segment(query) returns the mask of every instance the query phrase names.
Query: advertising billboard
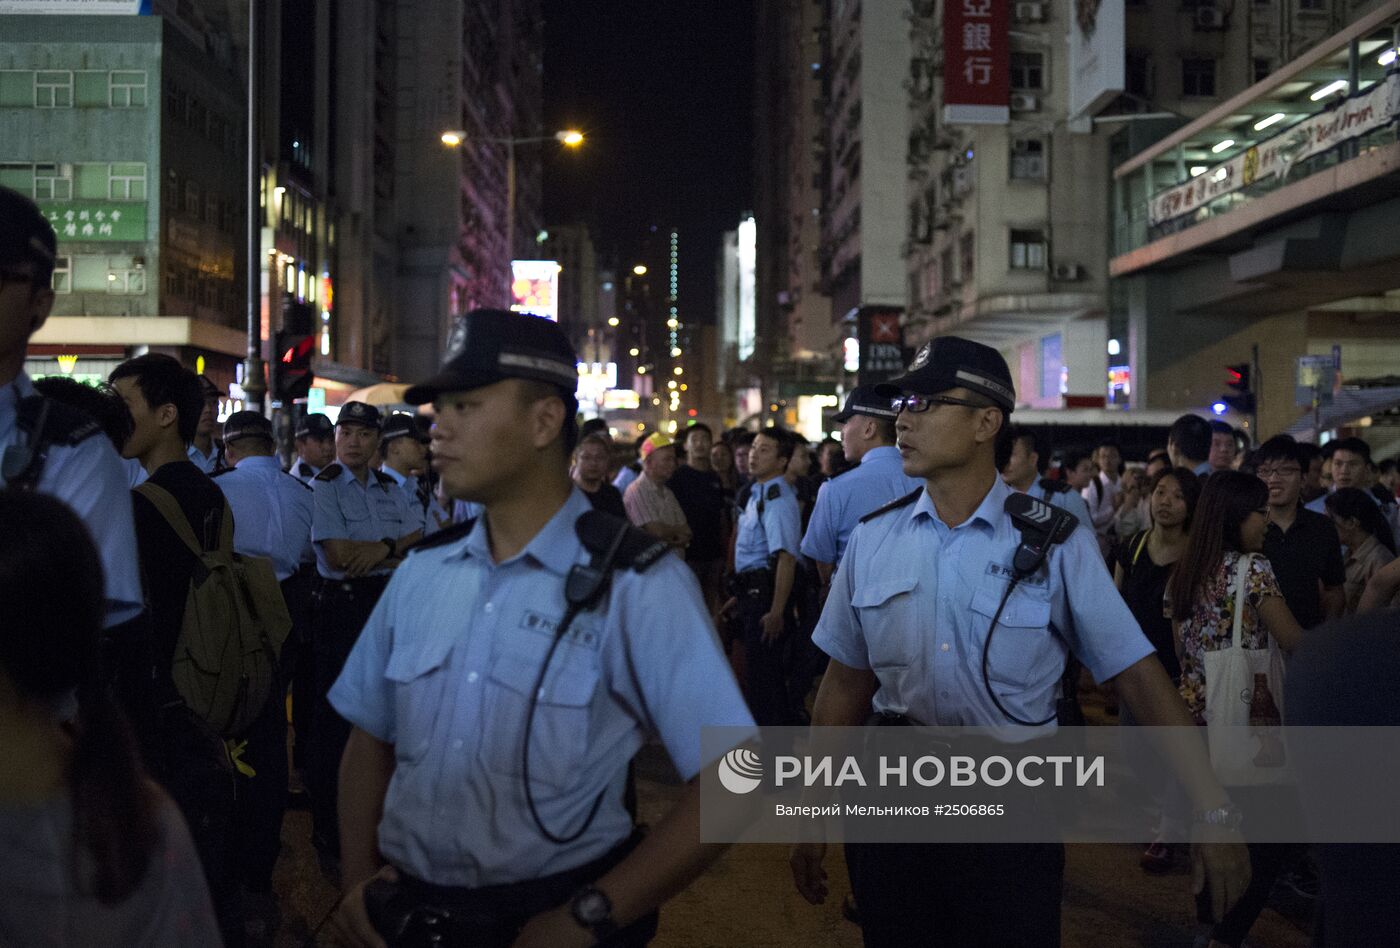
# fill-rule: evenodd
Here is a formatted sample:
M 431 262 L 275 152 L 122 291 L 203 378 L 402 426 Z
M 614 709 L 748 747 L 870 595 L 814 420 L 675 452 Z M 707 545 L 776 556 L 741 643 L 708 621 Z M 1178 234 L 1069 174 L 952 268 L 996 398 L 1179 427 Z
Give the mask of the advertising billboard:
M 1069 67 L 1070 73 L 1069 112 L 1071 119 L 1095 115 L 1117 96 L 1125 91 L 1126 48 L 1125 33 L 1125 0 L 1072 0 L 1073 15 L 1069 28 Z
M 514 260 L 512 264 L 511 311 L 529 313 L 558 322 L 558 285 L 561 268 L 556 260 Z
M 1010 77 L 1009 18 L 1010 0 L 945 0 L 943 18 L 944 54 L 944 92 L 943 121 L 948 124 L 1006 124 L 1009 120 Z

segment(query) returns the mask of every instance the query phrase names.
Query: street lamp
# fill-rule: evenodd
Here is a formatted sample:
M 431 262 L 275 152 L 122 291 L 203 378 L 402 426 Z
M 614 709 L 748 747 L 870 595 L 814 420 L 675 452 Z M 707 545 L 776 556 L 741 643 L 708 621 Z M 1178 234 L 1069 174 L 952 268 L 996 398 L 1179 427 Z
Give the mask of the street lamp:
M 638 276 L 644 276 L 648 272 L 648 268 L 645 265 L 639 264 L 633 267 L 633 273 Z
M 585 135 L 579 130 L 567 129 L 558 131 L 548 136 L 522 137 L 478 137 L 477 141 L 495 144 L 504 144 L 507 149 L 507 228 L 506 240 L 508 252 L 513 260 L 515 254 L 513 240 L 515 225 L 516 184 L 515 146 L 556 141 L 570 148 L 577 148 L 585 142 Z M 445 146 L 456 148 L 463 144 L 469 136 L 466 130 L 455 129 L 442 131 L 439 138 Z

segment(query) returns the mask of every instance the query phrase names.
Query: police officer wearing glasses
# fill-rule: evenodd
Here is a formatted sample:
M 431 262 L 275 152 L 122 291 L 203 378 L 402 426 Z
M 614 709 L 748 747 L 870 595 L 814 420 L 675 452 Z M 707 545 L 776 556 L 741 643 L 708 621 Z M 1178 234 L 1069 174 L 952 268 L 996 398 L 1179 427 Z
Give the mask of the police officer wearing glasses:
M 433 462 L 450 497 L 484 505 L 479 519 L 445 529 L 412 551 L 377 606 L 330 696 L 335 708 L 355 726 L 341 765 L 341 826 L 346 894 L 333 919 L 339 940 L 351 945 L 636 946 L 650 941 L 659 904 L 694 879 L 720 850 L 700 843 L 697 773 L 705 764 L 700 739 L 703 725 L 753 727 L 690 569 L 663 542 L 600 510 L 568 478 L 576 432 L 576 355 L 557 324 L 534 316 L 477 309 L 460 321 L 440 374 L 405 393 L 408 403 L 434 403 Z M 686 785 L 672 811 L 642 837 L 623 803 L 628 763 L 648 735 L 659 736 Z
M 1052 728 L 1061 673 L 1071 652 L 1102 682 L 1112 681 L 1139 721 L 1189 727 L 1192 720 L 1149 644 L 1113 587 L 1091 533 L 1034 499 L 1012 491 L 997 474 L 1010 451 L 1008 419 L 1015 402 L 1010 372 L 998 351 L 968 340 L 942 336 L 919 350 L 909 372 L 884 389 L 898 413 L 896 431 L 905 473 L 924 481 L 918 491 L 865 517 L 851 535 L 813 641 L 831 657 L 813 712 L 813 726 L 881 723 L 995 727 L 1020 724 L 1006 739 L 1021 741 Z M 867 946 L 945 945 L 1058 946 L 1064 857 L 1062 844 L 911 845 L 847 845 L 846 854 Z M 1163 739 L 1162 751 L 1175 767 L 1197 810 L 1196 840 L 1232 844 L 1196 848 L 1208 871 L 1216 911 L 1221 912 L 1241 894 L 1248 879 L 1248 857 L 1237 833 L 1238 815 L 1215 778 L 1200 741 Z M 1027 505 L 1070 530 L 1033 572 L 1013 584 L 1022 535 L 1012 513 Z M 815 905 L 825 898 L 822 843 L 795 846 L 791 863 L 800 893 Z M 989 640 L 995 616 L 1000 632 Z

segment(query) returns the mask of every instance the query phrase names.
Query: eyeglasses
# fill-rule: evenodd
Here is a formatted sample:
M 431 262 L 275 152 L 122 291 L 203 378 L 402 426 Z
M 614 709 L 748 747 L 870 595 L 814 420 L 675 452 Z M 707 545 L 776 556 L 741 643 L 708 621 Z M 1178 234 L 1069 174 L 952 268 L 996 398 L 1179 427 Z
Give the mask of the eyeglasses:
M 953 405 L 980 409 L 996 407 L 990 404 L 949 396 L 935 395 L 908 394 L 891 399 L 891 407 L 896 413 L 907 411 L 911 413 L 921 413 L 927 411 L 934 405 Z
M 1276 467 L 1262 467 L 1257 469 L 1256 474 L 1262 480 L 1269 480 L 1275 477 L 1289 477 L 1298 475 L 1302 472 L 1300 467 L 1291 465 Z

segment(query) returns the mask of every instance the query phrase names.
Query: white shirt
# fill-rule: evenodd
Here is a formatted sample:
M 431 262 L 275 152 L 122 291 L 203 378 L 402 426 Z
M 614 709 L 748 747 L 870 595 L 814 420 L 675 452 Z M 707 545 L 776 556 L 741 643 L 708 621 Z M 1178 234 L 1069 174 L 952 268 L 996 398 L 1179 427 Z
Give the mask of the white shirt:
M 1121 491 L 1121 483 L 1110 480 L 1106 472 L 1100 472 L 1096 477 L 1098 487 L 1093 481 L 1080 492 L 1088 507 L 1093 527 L 1096 533 L 1103 534 L 1113 525 L 1115 518 L 1114 500 Z

